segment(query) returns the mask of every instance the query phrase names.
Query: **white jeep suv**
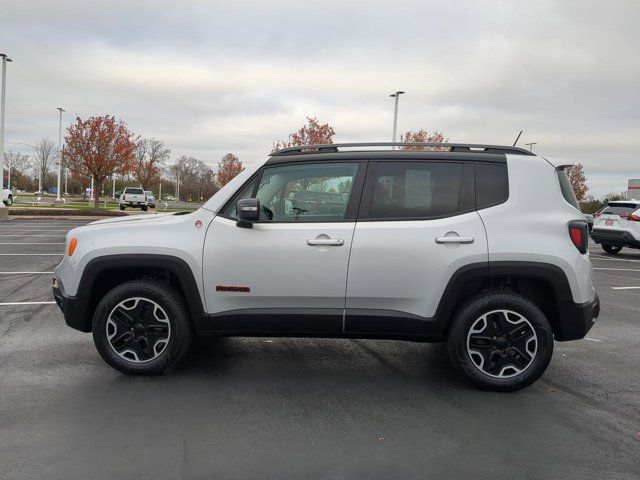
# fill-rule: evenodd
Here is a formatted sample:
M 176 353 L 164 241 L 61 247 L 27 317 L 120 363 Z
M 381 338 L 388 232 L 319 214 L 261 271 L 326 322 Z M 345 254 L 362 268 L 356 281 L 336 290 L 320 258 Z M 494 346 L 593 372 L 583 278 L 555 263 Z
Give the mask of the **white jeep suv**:
M 634 199 L 623 201 L 610 201 L 604 209 L 594 215 L 594 225 L 591 234 L 591 236 L 596 243 L 601 245 L 602 249 L 606 252 L 614 254 L 618 253 L 624 247 L 640 249 L 640 201 Z
M 279 336 L 387 339 L 429 342 L 446 341 L 453 365 L 480 388 L 503 391 L 520 389 L 534 382 L 549 365 L 555 341 L 582 339 L 599 315 L 599 300 L 592 283 L 592 266 L 588 257 L 587 224 L 579 209 L 563 167 L 520 148 L 461 144 L 392 144 L 421 150 L 389 150 L 390 143 L 296 146 L 272 153 L 265 162 L 239 174 L 196 212 L 101 220 L 67 233 L 67 254 L 55 270 L 52 289 L 69 327 L 92 333 L 98 351 L 109 365 L 128 374 L 158 374 L 181 359 L 194 333 L 234 336 Z

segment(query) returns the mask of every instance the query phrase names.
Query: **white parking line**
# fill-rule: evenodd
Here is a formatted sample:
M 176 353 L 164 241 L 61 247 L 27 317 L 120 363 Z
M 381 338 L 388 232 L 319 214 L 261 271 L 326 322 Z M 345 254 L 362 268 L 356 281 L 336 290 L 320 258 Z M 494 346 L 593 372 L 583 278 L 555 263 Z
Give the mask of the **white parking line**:
M 640 263 L 640 261 L 638 260 L 629 259 L 621 258 L 612 258 L 608 257 L 598 256 L 591 255 L 590 258 L 597 260 L 606 261 L 619 261 L 635 263 Z
M 40 302 L 10 302 L 0 303 L 0 306 L 9 306 L 28 305 L 47 305 L 56 304 L 56 302 L 54 301 L 44 301 Z
M 640 289 L 640 286 L 623 286 L 621 287 L 611 287 L 612 289 L 617 290 L 629 290 Z
M 625 271 L 640 272 L 640 269 L 634 269 L 614 268 L 610 268 L 598 267 L 594 267 L 594 270 L 600 270 L 619 271 Z
M 19 271 L 17 272 L 13 271 L 11 272 L 0 272 L 0 275 L 6 275 L 25 274 L 39 274 L 37 275 L 44 274 L 51 274 L 55 273 L 53 271 L 41 272 L 35 272 Z
M 602 342 L 602 340 L 600 340 L 588 337 L 584 337 L 586 341 L 587 340 L 595 342 Z
M 12 243 L 0 243 L 0 245 L 65 245 L 65 242 L 56 243 L 42 242 L 34 242 L 30 243 L 20 242 L 16 242 Z
M 65 252 L 60 252 L 62 253 L 0 253 L 0 256 L 63 256 Z

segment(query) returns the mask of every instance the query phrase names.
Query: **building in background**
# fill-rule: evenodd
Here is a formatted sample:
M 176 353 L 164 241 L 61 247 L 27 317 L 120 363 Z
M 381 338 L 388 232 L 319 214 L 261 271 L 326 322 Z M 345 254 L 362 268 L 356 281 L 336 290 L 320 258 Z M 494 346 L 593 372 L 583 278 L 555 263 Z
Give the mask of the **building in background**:
M 626 194 L 626 199 L 640 199 L 640 179 L 629 179 L 628 182 L 628 188 Z

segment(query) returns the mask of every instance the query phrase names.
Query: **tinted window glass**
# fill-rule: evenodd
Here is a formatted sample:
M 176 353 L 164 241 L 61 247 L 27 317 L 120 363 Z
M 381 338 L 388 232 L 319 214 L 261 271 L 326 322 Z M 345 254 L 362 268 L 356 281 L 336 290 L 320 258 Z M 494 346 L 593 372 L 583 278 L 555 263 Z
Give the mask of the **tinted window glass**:
M 476 205 L 478 209 L 485 208 L 502 203 L 508 198 L 508 182 L 506 165 L 500 164 L 476 163 L 475 172 Z
M 567 202 L 573 206 L 577 209 L 580 210 L 579 204 L 574 192 L 567 174 L 565 170 L 558 170 L 558 176 L 561 189 L 563 196 Z
M 256 196 L 260 201 L 262 207 L 261 216 L 261 221 L 270 222 L 325 222 L 340 221 L 344 219 L 352 188 L 358 168 L 359 163 L 338 163 L 332 162 L 324 164 L 285 165 L 267 168 L 264 170 Z
M 638 209 L 638 205 L 634 204 L 607 204 L 609 205 L 600 212 L 603 214 L 627 215 L 634 213 Z
M 143 190 L 140 188 L 126 188 L 124 192 L 126 195 L 126 193 L 131 194 L 144 194 Z
M 390 219 L 427 218 L 451 215 L 459 211 L 461 192 L 463 165 L 459 163 L 399 162 L 380 162 L 377 166 L 377 171 L 373 180 L 373 193 L 370 213 L 370 217 L 374 219 Z

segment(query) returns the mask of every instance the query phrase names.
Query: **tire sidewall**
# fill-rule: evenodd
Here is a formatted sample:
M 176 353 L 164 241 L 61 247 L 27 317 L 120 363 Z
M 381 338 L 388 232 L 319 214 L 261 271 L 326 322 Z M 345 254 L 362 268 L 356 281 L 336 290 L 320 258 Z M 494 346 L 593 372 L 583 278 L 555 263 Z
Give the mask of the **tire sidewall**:
M 92 324 L 92 332 L 95 345 L 102 358 L 112 367 L 125 373 L 151 375 L 161 373 L 181 357 L 184 349 L 184 342 L 188 342 L 190 334 L 190 325 L 186 308 L 180 296 L 172 289 L 163 285 L 145 281 L 131 281 L 123 284 L 109 291 L 100 302 L 95 311 Z M 115 306 L 124 300 L 133 297 L 140 297 L 149 299 L 161 306 L 168 318 L 171 334 L 168 344 L 160 356 L 147 362 L 141 363 L 134 363 L 120 357 L 112 348 L 107 337 L 106 326 L 109 315 Z
M 602 245 L 602 248 L 606 253 L 615 254 L 619 253 L 622 249 L 622 247 L 618 247 L 610 245 Z
M 523 388 L 534 382 L 544 373 L 550 362 L 553 352 L 554 343 L 552 330 L 543 312 L 532 302 L 526 298 L 516 294 L 506 293 L 479 295 L 465 304 L 457 314 L 448 337 L 448 347 L 450 356 L 455 367 L 475 384 L 481 388 L 498 391 L 511 391 Z M 481 371 L 471 359 L 467 349 L 467 339 L 470 328 L 480 316 L 494 310 L 511 310 L 525 317 L 531 324 L 535 331 L 538 341 L 536 356 L 531 364 L 520 374 L 507 378 L 495 378 Z

